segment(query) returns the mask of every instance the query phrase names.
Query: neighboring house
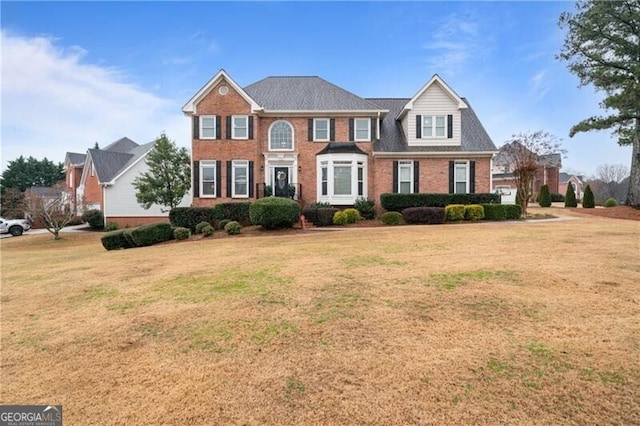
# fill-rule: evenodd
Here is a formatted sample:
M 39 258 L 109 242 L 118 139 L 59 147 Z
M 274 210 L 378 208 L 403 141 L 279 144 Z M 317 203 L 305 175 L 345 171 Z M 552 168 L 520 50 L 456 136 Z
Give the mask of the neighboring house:
M 83 205 L 82 200 L 78 195 L 77 190 L 80 184 L 83 169 L 86 158 L 86 154 L 67 152 L 65 156 L 64 168 L 65 172 L 65 188 L 71 199 L 70 206 L 76 213 L 78 215 L 82 215 L 83 211 L 82 212 Z
M 583 196 L 585 184 L 585 180 L 583 176 L 574 175 L 562 172 L 559 175 L 559 193 L 565 196 L 568 184 L 572 184 L 576 197 L 576 199 L 581 200 Z
M 221 202 L 256 199 L 268 195 L 291 197 L 303 204 L 326 202 L 336 206 L 351 206 L 360 197 L 374 199 L 379 207 L 381 193 L 486 193 L 491 191 L 491 160 L 497 149 L 466 99 L 459 97 L 438 75 L 434 75 L 412 98 L 362 98 L 318 77 L 269 77 L 242 88 L 222 69 L 184 105 L 183 112 L 192 119 L 193 201 L 194 206 L 208 206 Z
M 26 189 L 25 194 L 25 198 L 36 197 L 43 200 L 45 206 L 49 206 L 62 195 L 64 196 L 62 188 L 53 186 L 55 187 L 31 187 Z M 30 222 L 33 228 L 36 229 L 43 228 L 44 224 L 40 221 L 32 211 L 25 211 L 26 217 Z
M 559 180 L 560 170 L 562 163 L 561 154 L 557 153 L 538 156 L 538 167 L 534 179 L 532 191 L 534 195 L 539 193 L 542 185 L 548 185 L 551 193 L 559 193 Z M 498 153 L 493 160 L 492 173 L 493 191 L 514 193 L 516 186 L 513 170 L 514 164 L 514 160 L 508 150 L 508 144 L 501 147 Z M 526 149 L 523 145 L 520 149 Z
M 75 199 L 80 210 L 100 209 L 105 217 L 105 223 L 117 223 L 121 226 L 133 226 L 160 221 L 168 221 L 168 213 L 161 211 L 160 206 L 155 205 L 146 211 L 137 201 L 133 184 L 136 177 L 147 170 L 145 159 L 155 142 L 140 145 L 125 137 L 114 142 L 103 149 L 88 149 L 81 168 L 67 167 L 67 185 L 76 184 L 76 175 L 80 169 L 81 174 L 76 186 L 71 189 L 76 193 Z M 80 158 L 80 154 L 68 153 L 69 165 Z M 188 206 L 191 200 L 188 194 L 181 205 Z

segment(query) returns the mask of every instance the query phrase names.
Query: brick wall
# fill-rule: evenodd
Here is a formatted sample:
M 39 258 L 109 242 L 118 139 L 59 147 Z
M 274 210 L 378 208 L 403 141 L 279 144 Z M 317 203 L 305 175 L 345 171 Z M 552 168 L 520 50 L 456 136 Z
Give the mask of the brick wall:
M 94 203 L 99 203 L 100 207 L 100 210 L 104 210 L 103 193 L 102 189 L 98 182 L 98 178 L 97 175 L 91 176 L 90 169 L 85 180 L 83 198 L 84 196 L 83 202 L 85 206 Z

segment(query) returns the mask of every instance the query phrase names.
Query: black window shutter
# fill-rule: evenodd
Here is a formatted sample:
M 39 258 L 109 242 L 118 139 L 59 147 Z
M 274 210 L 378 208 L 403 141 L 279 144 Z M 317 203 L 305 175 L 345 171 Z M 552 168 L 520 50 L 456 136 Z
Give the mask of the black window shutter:
M 413 193 L 419 193 L 419 170 L 420 162 L 416 160 L 413 163 L 414 183 Z
M 227 168 L 226 185 L 227 197 L 231 198 L 232 196 L 232 161 L 227 161 Z
M 377 121 L 375 118 L 371 118 L 371 131 L 370 140 L 372 141 L 376 140 L 376 125 Z
M 330 141 L 335 141 L 335 119 L 330 119 Z
M 193 197 L 195 198 L 199 197 L 199 161 L 194 161 L 193 164 L 192 175 L 193 173 Z
M 226 139 L 231 139 L 232 137 L 232 118 L 231 116 L 227 116 L 226 119 Z
M 221 161 L 216 161 L 216 189 L 215 191 L 216 197 L 221 197 Z
M 314 120 L 311 118 L 309 118 L 308 121 L 308 141 L 312 141 L 314 140 L 313 129 Z
M 254 118 L 253 116 L 249 116 L 248 119 L 248 139 L 253 140 L 254 138 Z
M 349 120 L 349 141 L 354 141 L 354 120 L 355 119 L 351 118 Z
M 469 188 L 469 193 L 475 193 L 475 161 L 470 161 L 470 169 L 469 173 L 470 177 Z
M 254 195 L 254 163 L 253 161 L 249 161 L 248 179 L 248 183 L 249 187 L 248 190 L 248 195 L 251 199 Z
M 393 184 L 392 193 L 398 193 L 398 161 L 393 161 Z
M 417 139 L 421 139 L 422 137 L 422 116 L 420 115 L 416 115 L 416 137 Z
M 215 120 L 216 136 L 215 134 L 216 139 L 221 139 L 221 117 L 217 115 L 215 116 Z
M 448 115 L 447 118 L 447 138 L 453 138 L 453 115 Z
M 199 116 L 195 116 L 194 114 L 193 119 L 193 139 L 199 139 Z
M 455 185 L 455 180 L 454 182 L 455 174 L 454 176 L 455 170 L 455 165 L 454 161 L 449 161 L 449 193 L 454 193 Z

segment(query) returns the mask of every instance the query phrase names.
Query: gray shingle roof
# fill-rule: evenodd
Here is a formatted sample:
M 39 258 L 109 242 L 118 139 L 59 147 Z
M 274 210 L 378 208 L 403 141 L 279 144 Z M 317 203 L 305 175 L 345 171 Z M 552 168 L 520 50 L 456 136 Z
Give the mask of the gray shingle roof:
M 376 152 L 477 152 L 497 151 L 496 147 L 481 123 L 467 100 L 463 98 L 469 108 L 461 110 L 461 146 L 440 146 L 426 147 L 408 146 L 400 121 L 394 120 L 410 99 L 406 98 L 390 99 L 376 99 L 372 98 L 368 100 L 389 111 L 383 119 L 381 127 L 381 139 L 375 142 L 372 149 Z
M 317 76 L 284 77 L 267 77 L 242 89 L 262 107 L 266 110 L 301 111 L 356 111 L 363 110 L 367 111 L 380 110 L 378 106 Z
M 66 152 L 66 156 L 71 164 L 74 165 L 84 164 L 86 158 L 86 154 L 75 153 L 71 152 Z
M 108 148 L 115 146 L 118 151 L 128 146 L 133 147 L 127 152 L 121 152 L 110 149 L 90 149 L 88 152 L 93 162 L 100 183 L 106 183 L 110 182 L 153 148 L 155 141 L 143 145 L 139 145 L 127 138 L 123 138 L 106 147 Z
M 117 152 L 126 153 L 130 152 L 134 148 L 139 146 L 138 144 L 126 137 L 124 137 L 116 141 L 103 148 L 104 151 Z
M 51 198 L 56 198 L 61 194 L 62 190 L 56 187 L 45 187 L 36 186 L 28 188 L 24 191 L 28 194 L 32 194 L 40 197 Z
M 327 144 L 324 148 L 315 155 L 334 154 L 346 154 L 344 153 L 353 154 L 362 154 L 366 155 L 366 153 L 359 148 L 355 143 L 351 142 L 333 142 Z

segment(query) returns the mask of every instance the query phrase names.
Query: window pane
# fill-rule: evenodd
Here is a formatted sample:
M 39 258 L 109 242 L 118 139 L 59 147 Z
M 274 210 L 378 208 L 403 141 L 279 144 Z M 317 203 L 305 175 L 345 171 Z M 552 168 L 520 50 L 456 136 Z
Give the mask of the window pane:
M 423 116 L 423 130 L 422 134 L 424 138 L 424 136 L 430 137 L 433 135 L 432 131 L 433 121 L 431 116 Z
M 278 150 L 281 149 L 293 149 L 292 138 L 292 132 L 291 128 L 289 124 L 285 122 L 276 122 L 272 127 L 270 133 L 270 149 Z
M 457 182 L 456 185 L 455 192 L 458 193 L 466 193 L 466 182 Z
M 466 166 L 456 166 L 456 181 L 466 181 Z
M 201 122 L 202 132 L 201 136 L 207 138 L 211 138 L 215 137 L 215 118 L 213 117 L 201 117 Z
M 408 167 L 400 167 L 399 174 L 399 179 L 402 181 L 410 181 L 411 179 L 411 169 Z
M 409 182 L 401 182 L 400 185 L 400 193 L 411 193 L 411 183 Z
M 214 180 L 215 178 L 215 168 L 213 167 L 203 167 L 202 170 L 202 179 L 205 180 Z
M 328 167 L 324 166 L 321 169 L 321 184 L 322 188 L 321 191 L 322 195 L 328 195 L 328 181 L 327 183 L 328 177 L 327 168 Z
M 234 192 L 236 196 L 241 195 L 247 195 L 247 170 L 246 165 L 242 165 L 238 166 L 234 166 L 235 175 L 234 186 Z
M 370 125 L 369 119 L 355 119 L 355 138 L 358 140 L 369 140 L 369 123 Z
M 315 138 L 313 139 L 320 140 L 324 140 L 329 138 L 328 133 L 328 127 L 329 121 L 327 120 L 321 119 L 323 120 L 315 120 Z
M 334 169 L 334 195 L 351 195 L 352 191 L 351 190 L 352 181 L 351 180 L 351 167 L 340 166 L 336 166 Z
M 358 194 L 359 196 L 363 196 L 364 195 L 363 188 L 363 183 L 364 182 L 360 181 L 358 183 Z
M 215 195 L 215 182 L 203 182 L 202 185 L 201 191 L 203 195 Z
M 328 195 L 328 185 L 326 181 L 323 181 L 322 184 L 322 195 L 324 196 Z
M 445 120 L 444 116 L 437 116 L 436 119 L 436 136 L 440 137 L 444 137 L 445 135 Z

